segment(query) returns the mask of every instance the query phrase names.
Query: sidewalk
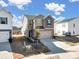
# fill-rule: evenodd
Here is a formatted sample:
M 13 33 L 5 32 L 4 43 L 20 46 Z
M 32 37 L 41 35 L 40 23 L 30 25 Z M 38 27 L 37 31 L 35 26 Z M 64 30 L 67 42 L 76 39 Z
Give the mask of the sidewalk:
M 13 59 L 13 57 L 11 49 L 9 42 L 0 42 L 0 59 Z

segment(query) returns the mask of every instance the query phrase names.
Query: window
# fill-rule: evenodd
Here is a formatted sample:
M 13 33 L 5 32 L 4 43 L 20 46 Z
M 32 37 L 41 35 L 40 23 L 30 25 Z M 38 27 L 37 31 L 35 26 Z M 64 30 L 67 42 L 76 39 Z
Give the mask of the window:
M 75 24 L 73 24 L 73 27 L 75 27 Z
M 5 17 L 0 17 L 0 24 L 7 24 L 7 18 Z
M 73 31 L 73 34 L 75 34 L 75 31 Z
M 47 20 L 47 25 L 51 25 L 51 20 Z

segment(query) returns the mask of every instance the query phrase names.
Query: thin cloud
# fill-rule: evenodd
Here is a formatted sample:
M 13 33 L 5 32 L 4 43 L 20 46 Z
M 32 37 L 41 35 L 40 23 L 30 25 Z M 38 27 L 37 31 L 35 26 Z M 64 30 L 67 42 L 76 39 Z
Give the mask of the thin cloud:
M 79 2 L 79 0 L 68 0 L 71 2 Z
M 64 20 L 66 18 L 62 16 L 57 17 L 55 16 L 51 16 L 56 20 Z
M 56 20 L 64 20 L 66 18 L 62 16 L 58 16 L 60 17 L 56 18 Z
M 3 7 L 7 7 L 9 5 L 6 3 L 2 0 L 0 0 L 0 5 Z
M 8 5 L 11 6 L 15 6 L 19 9 L 24 9 L 24 5 L 28 5 L 33 2 L 30 0 L 16 0 L 18 1 L 14 0 L 8 0 L 9 3 L 7 3 L 2 0 L 0 0 L 0 5 L 3 7 L 7 7 Z
M 24 9 L 25 8 L 22 6 L 27 5 L 33 2 L 30 0 L 16 0 L 18 1 L 14 0 L 8 0 L 9 2 L 9 4 L 14 5 L 18 8 L 20 9 Z

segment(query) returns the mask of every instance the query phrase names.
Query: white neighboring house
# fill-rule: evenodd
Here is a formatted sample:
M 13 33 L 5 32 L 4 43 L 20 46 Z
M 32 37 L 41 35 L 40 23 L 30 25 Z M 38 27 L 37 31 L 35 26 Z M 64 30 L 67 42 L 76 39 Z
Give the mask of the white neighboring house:
M 24 15 L 23 18 L 22 24 L 22 28 L 21 31 L 23 36 L 27 36 L 28 34 L 28 17 Z
M 65 34 L 78 35 L 79 35 L 79 17 L 74 17 L 76 18 L 73 18 L 65 20 L 59 21 L 54 23 L 54 35 L 57 36 L 63 36 Z
M 12 18 L 13 18 L 12 14 L 5 9 L 1 9 L 0 12 L 0 42 L 8 42 L 10 37 L 11 37 L 12 31 Z

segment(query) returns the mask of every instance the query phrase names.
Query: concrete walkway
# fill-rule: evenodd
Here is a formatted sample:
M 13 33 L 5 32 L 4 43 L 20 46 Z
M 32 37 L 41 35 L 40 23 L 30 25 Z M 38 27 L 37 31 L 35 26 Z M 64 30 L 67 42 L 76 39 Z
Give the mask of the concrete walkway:
M 0 42 L 0 59 L 13 59 L 13 57 L 11 49 L 9 42 Z

